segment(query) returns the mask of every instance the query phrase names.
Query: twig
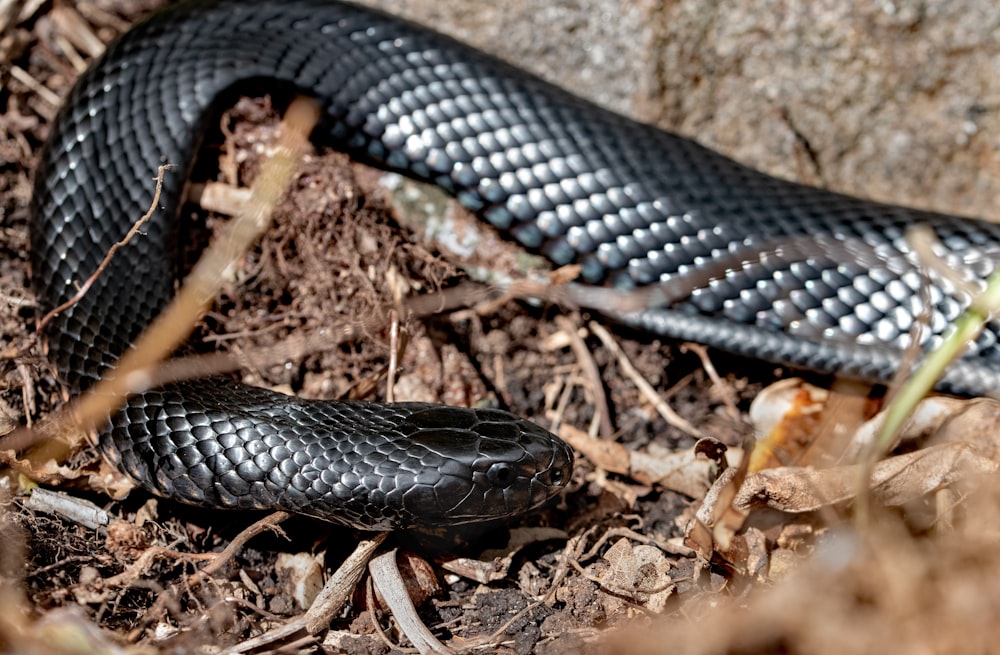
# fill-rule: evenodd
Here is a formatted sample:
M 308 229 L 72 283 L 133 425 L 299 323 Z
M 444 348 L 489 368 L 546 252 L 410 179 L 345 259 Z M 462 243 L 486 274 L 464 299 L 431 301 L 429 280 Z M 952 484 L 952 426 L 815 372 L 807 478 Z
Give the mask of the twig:
M 394 390 L 399 360 L 405 339 L 401 337 L 401 332 L 398 312 L 395 310 L 390 310 L 390 357 L 388 366 L 385 398 L 388 403 L 394 402 Z
M 649 382 L 644 379 L 605 328 L 593 320 L 589 325 L 591 330 L 613 354 L 618 360 L 623 370 L 636 386 L 644 397 L 653 404 L 657 411 L 667 423 L 693 436 L 700 438 L 705 436 L 695 427 L 666 404 Z
M 293 335 L 279 343 L 255 350 L 252 354 L 220 351 L 171 359 L 161 364 L 136 372 L 146 376 L 152 388 L 184 380 L 215 376 L 241 368 L 260 368 L 291 360 L 299 360 L 310 354 L 330 349 L 357 338 L 362 334 L 363 327 L 357 323 L 320 329 L 314 333 Z
M 311 634 L 315 634 L 328 627 L 331 620 L 347 601 L 364 572 L 373 554 L 386 538 L 389 533 L 379 533 L 370 539 L 361 541 L 350 556 L 338 568 L 335 574 L 329 579 L 315 599 L 304 617 L 306 630 Z
M 96 35 L 82 15 L 76 11 L 72 5 L 65 5 L 57 4 L 49 14 L 50 18 L 56 26 L 59 34 L 75 47 L 91 58 L 95 58 L 101 55 L 106 49 L 106 44 Z
M 271 530 L 283 536 L 284 532 L 277 527 L 279 523 L 288 518 L 290 514 L 283 512 L 276 512 L 241 531 L 224 550 L 218 553 L 209 553 L 198 555 L 189 555 L 188 558 L 209 561 L 207 565 L 190 576 L 185 581 L 189 590 L 203 583 L 223 566 L 232 560 L 250 538 L 266 530 Z M 143 618 L 144 624 L 149 624 L 162 614 L 165 608 L 175 607 L 183 590 L 181 584 L 177 583 L 160 593 L 153 605 L 145 613 Z
M 122 573 L 106 578 L 100 578 L 89 585 L 80 583 L 78 587 L 89 588 L 100 593 L 106 597 L 123 586 L 131 586 L 159 559 L 198 561 L 212 560 L 216 555 L 215 553 L 186 553 L 159 546 L 150 546 L 130 565 Z M 160 603 L 159 599 L 150 609 L 150 616 L 155 615 L 153 611 Z M 68 594 L 73 592 L 73 588 L 63 588 L 63 592 Z
M 610 407 L 598 367 L 590 351 L 578 333 L 578 325 L 565 316 L 560 315 L 555 318 L 556 323 L 568 337 L 569 343 L 586 378 L 589 382 L 589 388 L 594 397 L 594 402 L 600 423 L 600 433 L 602 438 L 607 439 L 613 438 L 614 431 L 610 417 Z
M 211 562 L 188 578 L 189 586 L 194 587 L 200 584 L 207 578 L 215 574 L 238 554 L 249 540 L 262 532 L 271 531 L 283 537 L 288 538 L 279 525 L 292 515 L 287 512 L 275 512 L 256 522 L 240 532 L 221 552 L 212 554 L 216 555 Z
M 715 388 L 719 393 L 724 403 L 731 418 L 737 421 L 740 421 L 740 413 L 737 407 L 735 398 L 729 385 L 722 380 L 708 354 L 707 350 L 703 345 L 691 342 L 688 342 L 681 345 L 681 352 L 687 351 L 695 353 L 698 357 L 702 365 L 703 370 L 707 373 Z
M 394 549 L 371 560 L 369 567 L 375 587 L 381 595 L 386 604 L 391 610 L 401 631 L 406 635 L 417 650 L 423 655 L 432 654 L 451 654 L 455 652 L 443 644 L 435 637 L 419 618 L 396 563 L 396 550 Z
M 298 617 L 256 637 L 244 641 L 223 651 L 225 655 L 233 654 L 236 655 L 257 649 L 263 646 L 277 642 L 300 633 L 305 627 L 305 617 Z M 311 642 L 315 639 L 313 636 L 309 635 L 304 638 Z
M 53 107 L 57 107 L 61 105 L 61 100 L 58 95 L 36 80 L 25 70 L 17 66 L 11 66 L 9 70 L 12 77 L 28 87 L 34 93 L 49 105 Z
M 6 33 L 8 27 L 16 17 L 18 12 L 19 6 L 15 0 L 0 0 L 0 34 Z
M 33 417 L 37 409 L 35 400 L 36 396 L 34 383 L 34 379 L 28 366 L 23 359 L 19 359 L 15 364 L 15 368 L 22 383 L 22 403 L 25 413 L 26 427 L 30 429 L 33 423 Z
M 71 298 L 48 312 L 36 325 L 35 334 L 40 335 L 51 321 L 58 315 L 74 305 L 82 299 L 106 268 L 117 251 L 129 243 L 140 231 L 158 209 L 165 171 L 175 167 L 171 164 L 165 164 L 158 168 L 153 199 L 147 212 L 135 222 L 124 238 L 111 246 L 100 264 Z
M 980 287 L 964 277 L 941 256 L 935 251 L 934 246 L 939 243 L 934 231 L 929 225 L 922 224 L 909 227 L 906 233 L 906 242 L 917 256 L 921 266 L 952 283 L 958 293 L 971 297 L 977 296 L 981 291 Z
M 59 516 L 92 530 L 98 530 L 109 524 L 111 519 L 107 512 L 93 503 L 77 497 L 39 487 L 33 490 L 26 505 L 30 510 Z

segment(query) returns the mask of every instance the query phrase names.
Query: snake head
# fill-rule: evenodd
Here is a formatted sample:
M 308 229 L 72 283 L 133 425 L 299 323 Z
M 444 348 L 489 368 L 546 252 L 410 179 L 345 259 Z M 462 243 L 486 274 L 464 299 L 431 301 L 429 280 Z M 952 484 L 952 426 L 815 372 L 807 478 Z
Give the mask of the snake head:
M 539 507 L 559 492 L 570 480 L 573 460 L 572 450 L 554 435 L 531 422 L 500 410 L 418 405 L 399 427 L 407 436 L 411 448 L 424 451 L 428 466 L 414 477 L 401 497 L 404 513 L 420 517 L 420 522 L 428 524 L 454 524 L 480 522 L 515 516 Z

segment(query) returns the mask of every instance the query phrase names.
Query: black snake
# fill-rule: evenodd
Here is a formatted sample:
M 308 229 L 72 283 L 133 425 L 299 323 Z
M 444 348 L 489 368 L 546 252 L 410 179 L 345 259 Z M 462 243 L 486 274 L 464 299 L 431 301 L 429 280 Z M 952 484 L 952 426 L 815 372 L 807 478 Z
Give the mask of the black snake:
M 141 237 L 122 250 L 85 298 L 55 320 L 47 334 L 61 375 L 78 391 L 92 384 L 172 296 L 178 239 L 176 219 L 186 177 L 209 117 L 247 81 L 264 79 L 318 98 L 323 116 L 315 136 L 364 160 L 434 182 L 507 235 L 558 264 L 579 263 L 583 282 L 627 290 L 657 283 L 673 289 L 670 303 L 613 318 L 664 336 L 694 341 L 767 360 L 881 381 L 893 373 L 921 311 L 922 276 L 903 238 L 906 227 L 920 222 L 933 226 L 956 272 L 982 279 L 1000 262 L 1000 228 L 987 223 L 857 199 L 761 174 L 686 139 L 616 115 L 444 36 L 376 11 L 327 0 L 211 0 L 180 3 L 142 22 L 115 42 L 78 82 L 55 121 L 38 166 L 33 208 L 32 265 L 41 310 L 65 302 L 148 205 L 149 178 L 163 161 L 181 165 L 182 173 L 167 176 L 160 210 Z M 536 427 L 502 412 L 413 405 L 309 403 L 216 379 L 184 383 L 133 397 L 101 437 L 105 452 L 140 483 L 160 494 L 212 506 L 285 508 L 368 528 L 491 518 L 526 510 L 547 500 L 568 478 L 572 455 L 562 443 Z M 940 387 L 966 394 L 1000 388 L 1000 353 L 993 323 L 943 379 Z M 948 280 L 931 276 L 928 346 L 938 343 L 946 326 L 968 303 Z

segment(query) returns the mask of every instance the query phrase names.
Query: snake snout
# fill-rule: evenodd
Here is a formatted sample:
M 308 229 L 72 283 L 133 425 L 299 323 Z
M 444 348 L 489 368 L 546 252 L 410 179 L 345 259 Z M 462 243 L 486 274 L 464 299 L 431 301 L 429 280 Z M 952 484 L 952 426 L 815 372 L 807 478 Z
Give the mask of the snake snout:
M 483 421 L 474 428 L 480 437 L 477 460 L 471 466 L 477 493 L 468 495 L 456 509 L 457 513 L 502 518 L 518 515 L 539 507 L 560 492 L 570 478 L 573 460 L 571 449 L 554 435 L 531 422 L 497 410 L 481 410 L 477 413 Z
M 420 513 L 424 520 L 445 524 L 469 523 L 512 517 L 537 508 L 558 493 L 569 480 L 573 459 L 571 449 L 554 435 L 530 422 L 503 411 L 432 407 L 415 413 L 407 419 L 410 425 L 421 424 L 425 429 L 410 435 L 411 439 L 442 458 L 435 471 L 435 483 L 411 489 L 406 498 L 410 511 Z M 442 420 L 447 413 L 447 428 Z

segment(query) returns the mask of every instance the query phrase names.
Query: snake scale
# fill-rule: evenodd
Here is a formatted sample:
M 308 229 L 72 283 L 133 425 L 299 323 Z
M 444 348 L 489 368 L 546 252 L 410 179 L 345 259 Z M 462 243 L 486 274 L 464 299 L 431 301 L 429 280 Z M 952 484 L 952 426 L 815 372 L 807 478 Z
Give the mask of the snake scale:
M 69 298 L 148 205 L 148 180 L 162 162 L 180 165 L 181 173 L 166 176 L 161 205 L 143 236 L 121 250 L 86 297 L 52 322 L 47 334 L 58 372 L 78 392 L 107 370 L 173 294 L 179 237 L 177 216 L 185 182 L 207 124 L 247 81 L 265 80 L 317 98 L 323 110 L 315 138 L 369 162 L 438 184 L 507 236 L 559 265 L 580 264 L 582 281 L 626 292 L 656 284 L 672 289 L 670 301 L 612 318 L 666 337 L 694 341 L 764 360 L 878 381 L 894 373 L 922 308 L 921 289 L 931 301 L 923 348 L 933 346 L 969 302 L 948 279 L 931 274 L 928 288 L 903 235 L 907 227 L 921 222 L 934 228 L 949 266 L 966 277 L 982 279 L 1000 262 L 1000 228 L 984 222 L 872 202 L 766 176 L 682 137 L 616 115 L 456 41 L 384 13 L 329 0 L 209 0 L 175 4 L 131 28 L 80 78 L 55 121 L 37 170 L 32 215 L 32 268 L 40 308 L 45 312 Z M 187 382 L 132 396 L 100 436 L 103 450 L 125 472 L 155 493 L 206 506 L 288 509 L 368 529 L 465 522 L 508 516 L 536 507 L 557 492 L 568 479 L 573 456 L 565 445 L 540 428 L 503 412 L 431 406 L 303 401 L 211 378 Z M 942 389 L 971 395 L 1000 388 L 1000 352 L 993 322 L 940 382 Z

